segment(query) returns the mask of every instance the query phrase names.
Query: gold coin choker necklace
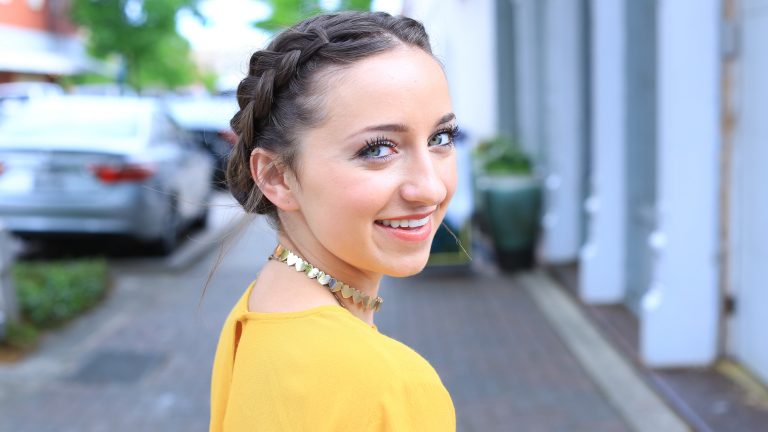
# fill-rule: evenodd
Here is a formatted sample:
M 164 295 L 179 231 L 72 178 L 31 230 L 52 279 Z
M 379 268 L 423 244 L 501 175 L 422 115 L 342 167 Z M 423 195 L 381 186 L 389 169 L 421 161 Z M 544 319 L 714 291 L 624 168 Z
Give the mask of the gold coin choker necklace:
M 289 266 L 293 267 L 297 272 L 303 272 L 308 278 L 316 280 L 319 284 L 327 287 L 331 293 L 335 296 L 339 294 L 344 298 L 352 298 L 353 303 L 365 309 L 369 309 L 375 311 L 379 310 L 384 300 L 380 297 L 372 297 L 320 270 L 293 252 L 278 244 L 273 253 L 268 259 L 285 263 Z

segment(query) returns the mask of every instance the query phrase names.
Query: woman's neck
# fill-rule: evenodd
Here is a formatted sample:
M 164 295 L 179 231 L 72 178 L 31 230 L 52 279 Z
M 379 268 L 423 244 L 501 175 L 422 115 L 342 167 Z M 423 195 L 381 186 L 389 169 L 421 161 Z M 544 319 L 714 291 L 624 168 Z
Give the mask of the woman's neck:
M 278 238 L 279 243 L 284 247 L 323 272 L 344 283 L 373 298 L 378 296 L 379 286 L 382 275 L 368 273 L 354 267 L 335 256 L 318 242 L 304 241 L 301 245 L 282 233 Z M 341 306 L 345 308 L 354 315 L 369 324 L 373 324 L 374 311 L 359 304 L 355 304 L 352 298 L 344 298 L 340 292 L 333 293 L 328 289 L 328 295 L 335 297 Z M 306 278 L 306 282 L 315 283 L 312 279 Z M 290 272 L 290 268 L 284 265 L 286 270 Z

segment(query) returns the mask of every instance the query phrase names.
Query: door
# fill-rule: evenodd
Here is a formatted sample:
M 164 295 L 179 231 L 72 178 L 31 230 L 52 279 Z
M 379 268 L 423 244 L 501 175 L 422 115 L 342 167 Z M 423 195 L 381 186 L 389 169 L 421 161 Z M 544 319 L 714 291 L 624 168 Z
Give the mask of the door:
M 765 50 L 768 37 L 768 0 L 744 0 L 742 4 L 740 63 L 740 89 L 737 96 L 739 102 L 733 169 L 732 230 L 732 286 L 736 300 L 736 308 L 729 336 L 729 342 L 734 355 L 748 368 L 768 384 L 768 337 L 765 332 L 768 327 L 768 252 L 768 170 L 768 122 L 765 117 L 768 112 L 768 57 Z
M 656 226 L 656 81 L 656 0 L 633 0 L 625 3 L 627 37 L 626 58 L 626 141 L 626 169 L 627 201 L 626 304 L 631 310 L 638 314 L 640 300 L 651 284 L 652 258 L 649 239 Z

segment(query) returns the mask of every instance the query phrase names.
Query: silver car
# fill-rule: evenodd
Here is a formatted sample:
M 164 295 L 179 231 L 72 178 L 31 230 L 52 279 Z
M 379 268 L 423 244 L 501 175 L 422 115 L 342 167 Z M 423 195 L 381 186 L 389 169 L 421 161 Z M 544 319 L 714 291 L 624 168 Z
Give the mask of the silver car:
M 0 125 L 0 219 L 11 231 L 27 237 L 55 234 L 112 234 L 125 235 L 147 242 L 159 252 L 167 253 L 175 248 L 179 232 L 186 226 L 205 223 L 211 192 L 212 158 L 174 125 L 156 101 L 138 98 L 66 97 L 32 101 Z

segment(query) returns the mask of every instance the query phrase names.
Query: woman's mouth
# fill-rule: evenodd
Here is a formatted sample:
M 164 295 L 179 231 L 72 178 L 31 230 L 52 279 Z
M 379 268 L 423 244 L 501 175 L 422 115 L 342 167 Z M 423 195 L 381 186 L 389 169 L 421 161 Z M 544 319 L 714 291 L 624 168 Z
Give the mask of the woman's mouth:
M 432 232 L 431 214 L 423 216 L 421 215 L 399 219 L 376 220 L 374 224 L 386 233 L 391 235 L 400 240 L 415 242 L 423 241 L 429 239 Z
M 388 220 L 377 220 L 376 223 L 385 226 L 395 228 L 407 229 L 412 228 L 417 228 L 421 227 L 425 225 L 429 222 L 430 216 L 425 217 L 420 219 L 410 219 Z

